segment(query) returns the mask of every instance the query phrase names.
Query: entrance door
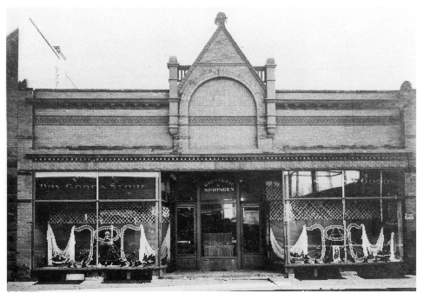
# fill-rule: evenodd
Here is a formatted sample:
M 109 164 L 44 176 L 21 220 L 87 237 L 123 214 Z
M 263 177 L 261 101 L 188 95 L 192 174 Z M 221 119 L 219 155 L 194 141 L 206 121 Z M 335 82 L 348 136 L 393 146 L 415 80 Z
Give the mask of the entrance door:
M 200 269 L 205 270 L 225 270 L 248 269 L 256 269 L 264 266 L 263 236 L 261 212 L 259 203 L 241 203 L 236 199 L 222 199 L 208 203 L 200 202 L 200 243 L 201 249 L 198 250 L 200 254 Z
M 192 203 L 188 204 L 178 203 L 175 208 L 175 252 L 175 257 L 176 265 L 177 269 L 197 269 L 197 262 L 196 217 L 197 212 L 196 209 L 196 205 Z
M 242 247 L 241 251 L 242 257 L 242 268 L 248 269 L 251 268 L 260 268 L 264 266 L 264 261 L 263 240 L 264 232 L 262 222 L 261 206 L 260 203 L 241 203 L 241 237 Z
M 240 266 L 236 256 L 239 252 L 238 246 L 237 223 L 237 213 L 235 201 L 229 200 L 223 200 L 212 203 L 200 203 L 200 210 L 201 227 L 200 242 L 201 247 L 200 252 L 200 269 L 205 270 L 235 270 Z
M 199 257 L 199 266 L 201 270 L 237 270 L 240 266 L 240 232 L 238 219 L 239 215 L 237 207 L 238 205 L 236 185 L 233 178 L 218 177 L 204 182 L 199 186 L 199 214 L 200 222 L 198 222 L 200 229 L 198 235 L 199 245 L 198 249 Z
M 264 217 L 262 200 L 263 194 L 263 188 L 260 180 L 252 176 L 238 176 L 234 174 L 219 174 L 201 175 L 195 186 L 189 187 L 193 189 L 189 194 L 194 195 L 187 198 L 187 202 L 177 202 L 175 208 L 174 237 L 175 260 L 177 269 L 223 270 L 252 269 L 259 269 L 264 266 L 265 256 L 264 246 L 265 234 Z

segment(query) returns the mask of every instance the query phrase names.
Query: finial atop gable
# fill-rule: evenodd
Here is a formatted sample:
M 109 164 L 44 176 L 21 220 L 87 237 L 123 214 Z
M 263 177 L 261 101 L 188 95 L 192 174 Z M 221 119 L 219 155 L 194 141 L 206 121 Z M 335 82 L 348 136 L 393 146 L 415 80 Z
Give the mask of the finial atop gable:
M 408 91 L 412 90 L 412 86 L 410 82 L 408 81 L 404 81 L 401 86 L 400 90 L 404 92 L 410 92 Z
M 216 17 L 215 20 L 215 24 L 218 26 L 225 26 L 225 21 L 226 23 L 227 18 L 225 14 L 226 13 L 220 12 L 219 12 Z

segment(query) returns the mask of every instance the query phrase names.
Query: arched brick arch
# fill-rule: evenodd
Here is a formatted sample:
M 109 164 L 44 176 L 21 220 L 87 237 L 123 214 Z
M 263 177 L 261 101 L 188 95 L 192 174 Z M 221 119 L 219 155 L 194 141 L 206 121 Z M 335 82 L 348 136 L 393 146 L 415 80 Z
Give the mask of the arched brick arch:
M 217 76 L 203 80 L 191 90 L 190 96 L 180 107 L 181 120 L 180 127 L 185 133 L 187 141 L 186 146 L 187 148 L 200 150 L 205 149 L 220 151 L 230 151 L 243 149 L 247 151 L 254 151 L 258 146 L 258 132 L 257 128 L 258 120 L 258 104 L 252 91 L 246 84 L 232 78 L 224 76 Z
M 237 149 L 240 153 L 244 151 L 249 152 L 255 152 L 260 144 L 260 140 L 266 134 L 264 128 L 265 112 L 265 108 L 263 100 L 265 92 L 260 83 L 252 75 L 246 66 L 197 66 L 189 76 L 182 86 L 180 86 L 179 119 L 178 121 L 179 125 L 177 143 L 179 151 L 190 152 L 189 145 L 190 134 L 189 131 L 189 107 L 191 99 L 196 90 L 206 83 L 212 80 L 221 79 L 225 78 L 237 82 L 249 91 L 254 101 L 256 110 L 256 116 L 255 145 L 254 149 L 247 148 L 245 149 Z
M 188 116 L 189 101 L 190 102 L 192 96 L 198 88 L 207 82 L 215 79 L 224 78 L 238 82 L 246 88 L 252 95 L 255 101 L 256 109 L 258 115 L 262 113 L 263 91 L 260 87 L 256 81 L 249 73 L 248 76 L 242 76 L 245 74 L 236 73 L 228 69 L 213 70 L 216 72 L 210 70 L 208 74 L 204 74 L 199 78 L 195 80 L 190 80 L 187 84 L 183 86 L 180 92 L 181 94 L 181 99 L 179 107 L 179 113 L 181 117 Z

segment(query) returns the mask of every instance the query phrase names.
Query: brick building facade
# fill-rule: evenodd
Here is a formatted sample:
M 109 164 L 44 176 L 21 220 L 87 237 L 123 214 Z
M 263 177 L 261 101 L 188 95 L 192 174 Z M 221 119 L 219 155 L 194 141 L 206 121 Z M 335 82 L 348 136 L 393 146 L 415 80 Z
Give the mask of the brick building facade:
M 83 90 L 31 89 L 18 92 L 17 137 L 16 263 L 20 270 L 31 272 L 69 267 L 69 254 L 80 271 L 105 269 L 100 251 L 108 230 L 120 251 L 120 268 L 136 268 L 129 257 L 136 252 L 140 263 L 142 253 L 156 257 L 150 265 L 158 269 L 167 264 L 167 270 L 187 268 L 204 270 L 285 268 L 289 272 L 312 265 L 316 268 L 334 265 L 347 268 L 368 265 L 405 264 L 412 271 L 415 266 L 415 90 L 405 81 L 398 90 L 380 91 L 283 90 L 276 89 L 275 62 L 271 57 L 264 66 L 252 66 L 232 38 L 225 25 L 226 17 L 221 12 L 216 19 L 217 29 L 192 65 L 181 65 L 175 57 L 169 58 L 169 88 L 162 90 Z M 74 240 L 74 252 L 65 251 Z M 148 250 L 140 252 L 147 243 Z

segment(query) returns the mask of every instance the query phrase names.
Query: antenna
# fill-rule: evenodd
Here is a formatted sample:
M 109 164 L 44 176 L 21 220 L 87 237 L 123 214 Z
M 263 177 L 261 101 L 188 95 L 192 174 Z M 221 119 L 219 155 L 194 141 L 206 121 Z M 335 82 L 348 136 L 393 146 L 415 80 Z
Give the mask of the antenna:
M 59 61 L 66 61 L 66 57 L 65 56 L 61 50 L 60 46 L 57 45 L 53 46 L 52 45 L 41 31 L 34 21 L 30 17 L 29 20 L 34 27 L 48 46 L 54 54 Z M 56 78 L 55 83 L 56 89 L 60 83 L 59 78 L 59 69 L 57 65 L 55 67 L 55 78 Z M 70 81 L 74 88 L 77 88 L 76 84 L 73 81 L 67 73 L 65 73 L 65 77 Z

